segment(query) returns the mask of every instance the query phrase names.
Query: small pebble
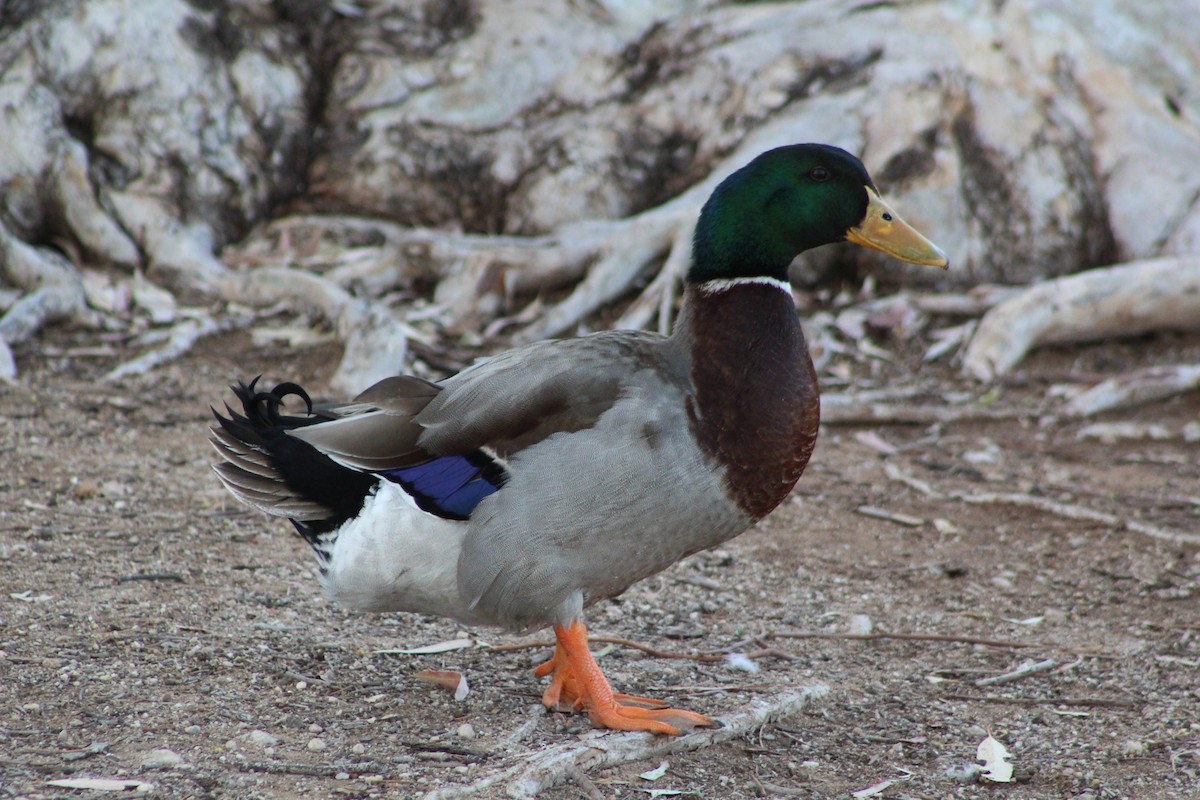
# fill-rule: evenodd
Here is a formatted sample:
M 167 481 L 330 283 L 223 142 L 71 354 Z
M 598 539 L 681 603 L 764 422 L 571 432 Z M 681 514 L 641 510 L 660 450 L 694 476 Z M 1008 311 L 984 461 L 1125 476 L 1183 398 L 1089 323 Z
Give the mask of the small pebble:
M 322 726 L 316 723 L 311 723 L 308 728 L 309 732 L 316 734 L 322 733 L 324 729 Z
M 456 735 L 461 738 L 471 739 L 475 738 L 476 734 L 475 730 L 470 723 L 465 723 L 456 728 Z
M 362 742 L 354 744 L 351 750 L 354 754 L 361 754 L 365 753 L 367 749 L 365 745 Z
M 323 751 L 326 747 L 326 742 L 320 738 L 313 738 L 307 743 L 307 748 L 312 751 Z
M 142 756 L 141 762 L 141 766 L 146 769 L 160 769 L 176 767 L 183 764 L 183 757 L 179 754 L 169 749 L 163 748 L 159 748 L 150 751 Z
M 245 735 L 246 740 L 260 747 L 269 747 L 277 745 L 279 741 L 278 737 L 262 730 L 254 730 Z
M 966 784 L 978 782 L 981 769 L 979 765 L 961 761 L 950 764 L 944 772 L 949 779 L 958 783 Z
M 1121 747 L 1121 755 L 1125 757 L 1134 757 L 1144 755 L 1150 750 L 1145 742 L 1134 740 L 1126 740 Z
M 346 772 L 339 772 L 335 774 L 335 780 L 343 781 L 350 779 L 350 774 Z
M 186 728 L 184 732 L 192 735 L 197 735 L 202 733 L 202 729 L 201 726 L 192 724 Z

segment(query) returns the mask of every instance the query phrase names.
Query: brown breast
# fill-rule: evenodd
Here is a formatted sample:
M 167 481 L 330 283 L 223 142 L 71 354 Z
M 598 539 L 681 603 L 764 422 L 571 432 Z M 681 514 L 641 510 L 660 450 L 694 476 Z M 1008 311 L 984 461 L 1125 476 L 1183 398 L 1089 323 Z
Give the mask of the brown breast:
M 817 380 L 791 296 L 774 286 L 758 283 L 743 283 L 715 292 L 689 288 L 689 322 L 692 340 L 692 378 L 696 391 L 688 406 L 691 429 L 705 455 L 725 467 L 725 485 L 733 502 L 755 519 L 765 516 L 787 496 L 802 473 L 816 444 L 820 413 Z

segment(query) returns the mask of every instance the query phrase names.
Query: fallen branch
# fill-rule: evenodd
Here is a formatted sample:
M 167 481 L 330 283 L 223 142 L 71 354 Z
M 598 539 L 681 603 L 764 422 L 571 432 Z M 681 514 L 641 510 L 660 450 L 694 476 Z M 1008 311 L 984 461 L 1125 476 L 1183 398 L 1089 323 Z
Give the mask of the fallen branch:
M 938 697 L 943 700 L 1028 705 L 1047 705 L 1128 708 L 1140 707 L 1144 705 L 1142 701 L 1101 698 L 1032 698 L 985 695 L 945 694 Z
M 1200 388 L 1200 364 L 1152 367 L 1139 370 L 1106 380 L 1072 398 L 1066 405 L 1067 413 L 1074 416 L 1089 416 L 1105 411 L 1127 408 L 1170 397 Z
M 675 753 L 695 751 L 738 738 L 778 719 L 795 714 L 828 693 L 828 686 L 817 684 L 786 691 L 773 697 L 754 699 L 740 709 L 721 719 L 725 726 L 719 729 L 699 731 L 680 737 L 665 737 L 642 733 L 601 732 L 542 750 L 467 786 L 441 788 L 425 795 L 425 800 L 448 800 L 485 794 L 496 797 L 496 788 L 502 785 L 508 796 L 516 798 L 532 798 L 544 790 L 564 782 L 576 774 L 644 760 L 661 758 Z
M 1161 528 L 1075 504 L 1067 504 L 1032 495 L 1012 493 L 986 493 L 974 494 L 963 492 L 944 493 L 934 489 L 928 484 L 910 476 L 892 463 L 884 463 L 884 470 L 886 475 L 934 499 L 952 499 L 971 504 L 983 505 L 994 504 L 1007 504 L 1031 508 L 1070 519 L 1088 521 L 1135 532 L 1154 538 L 1175 543 L 1200 544 L 1200 534 Z
M 173 327 L 169 332 L 166 344 L 123 363 L 112 369 L 101 378 L 102 382 L 115 382 L 134 375 L 143 375 L 160 366 L 175 360 L 188 352 L 200 339 L 215 334 L 245 327 L 251 323 L 251 318 L 247 316 L 230 317 L 218 320 L 206 314 L 187 319 Z
M 1200 255 L 1134 262 L 1080 273 L 1036 285 L 993 308 L 983 318 L 964 355 L 964 371 L 985 382 L 1010 371 L 1032 349 L 1040 345 L 1069 343 L 1138 335 L 1155 330 L 1195 330 L 1200 328 Z
M 240 769 L 244 771 L 277 774 L 333 778 L 342 773 L 349 775 L 371 774 L 379 772 L 381 766 L 374 762 L 366 762 L 342 765 L 332 764 L 314 764 L 271 762 L 235 762 Z
M 917 308 L 926 313 L 978 317 L 997 305 L 1018 295 L 1024 290 L 1020 287 L 1004 286 L 993 284 L 982 284 L 971 288 L 966 293 L 913 294 L 912 299 Z
M 1017 668 L 1006 673 L 976 680 L 974 684 L 979 687 L 1004 684 L 1016 681 L 1031 675 L 1047 671 L 1057 666 L 1058 662 L 1053 659 L 1046 659 L 1041 661 L 1024 663 Z
M 867 641 L 889 640 L 943 642 L 1013 649 L 1032 648 L 1045 648 L 1053 645 L 1040 642 L 1021 642 L 956 635 L 928 634 L 908 634 L 882 631 L 862 634 L 842 633 L 805 632 L 771 633 L 763 637 L 768 639 L 781 638 L 806 639 L 833 639 Z
M 1000 420 L 1032 416 L 1035 412 L 1013 408 L 992 408 L 974 404 L 957 406 L 915 405 L 892 405 L 884 403 L 856 402 L 854 397 L 842 395 L 827 395 L 821 397 L 821 423 L 833 425 L 878 424 L 917 425 L 944 424 L 980 420 Z

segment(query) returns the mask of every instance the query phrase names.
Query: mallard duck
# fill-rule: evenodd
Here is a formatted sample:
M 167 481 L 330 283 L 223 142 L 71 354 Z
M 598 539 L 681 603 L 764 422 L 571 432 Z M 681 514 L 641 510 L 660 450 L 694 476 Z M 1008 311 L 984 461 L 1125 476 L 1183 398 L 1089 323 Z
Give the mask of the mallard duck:
M 630 329 L 535 343 L 486 359 L 437 384 L 412 376 L 387 377 L 344 405 L 314 406 L 302 387 L 286 382 L 264 392 L 253 382 L 232 387 L 242 408 L 217 416 L 211 439 L 223 459 L 215 471 L 236 499 L 272 515 L 287 517 L 315 552 L 322 584 L 333 600 L 353 610 L 417 612 L 522 631 L 552 626 L 556 651 L 534 674 L 550 678 L 543 704 L 585 711 L 597 727 L 674 734 L 714 724 L 710 718 L 646 698 L 615 694 L 589 649 L 583 610 L 696 552 L 725 542 L 767 515 L 791 492 L 813 452 L 819 425 L 818 385 L 787 280 L 788 264 L 802 251 L 844 239 L 916 264 L 946 267 L 946 256 L 883 203 L 861 161 L 835 146 L 806 143 L 767 151 L 720 183 L 700 212 L 681 311 L 670 337 Z M 290 394 L 304 401 L 305 414 L 284 414 L 281 409 Z

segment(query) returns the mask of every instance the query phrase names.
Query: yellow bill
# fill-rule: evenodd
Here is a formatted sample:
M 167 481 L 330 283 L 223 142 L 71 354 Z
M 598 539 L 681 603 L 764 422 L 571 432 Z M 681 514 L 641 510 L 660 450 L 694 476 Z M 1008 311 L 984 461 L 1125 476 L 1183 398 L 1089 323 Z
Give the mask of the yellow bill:
M 877 250 L 909 263 L 948 268 L 948 258 L 942 250 L 905 222 L 886 204 L 872 188 L 868 186 L 869 205 L 864 220 L 857 226 L 847 231 L 847 240 L 864 247 Z

